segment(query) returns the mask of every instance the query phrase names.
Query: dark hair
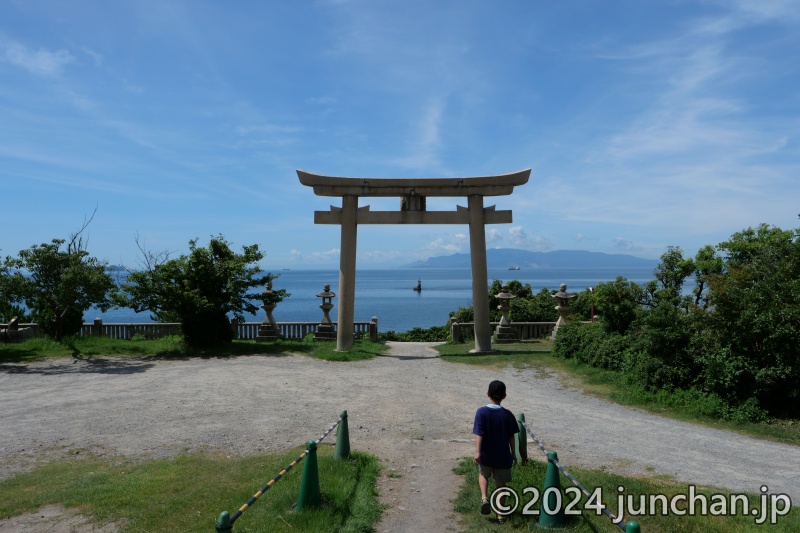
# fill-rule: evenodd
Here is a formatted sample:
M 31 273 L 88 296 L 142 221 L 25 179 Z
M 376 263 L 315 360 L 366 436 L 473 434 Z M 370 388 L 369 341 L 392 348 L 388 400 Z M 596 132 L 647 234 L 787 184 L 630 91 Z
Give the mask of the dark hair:
M 506 387 L 503 382 L 498 380 L 493 380 L 489 385 L 488 391 L 488 395 L 494 400 L 499 402 L 503 400 L 506 396 Z

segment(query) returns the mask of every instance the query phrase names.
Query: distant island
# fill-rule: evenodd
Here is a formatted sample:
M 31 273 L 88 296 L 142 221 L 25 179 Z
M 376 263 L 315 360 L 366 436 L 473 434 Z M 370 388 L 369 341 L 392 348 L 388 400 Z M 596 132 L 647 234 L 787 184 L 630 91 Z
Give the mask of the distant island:
M 487 249 L 487 267 L 492 268 L 514 268 L 518 267 L 522 269 L 553 268 L 654 268 L 659 264 L 658 260 L 646 259 L 626 254 L 609 254 L 605 253 L 574 250 L 563 250 L 547 252 L 539 252 L 517 249 L 503 249 Z M 423 261 L 418 261 L 404 265 L 400 268 L 471 268 L 470 253 L 458 253 L 454 255 L 431 257 Z

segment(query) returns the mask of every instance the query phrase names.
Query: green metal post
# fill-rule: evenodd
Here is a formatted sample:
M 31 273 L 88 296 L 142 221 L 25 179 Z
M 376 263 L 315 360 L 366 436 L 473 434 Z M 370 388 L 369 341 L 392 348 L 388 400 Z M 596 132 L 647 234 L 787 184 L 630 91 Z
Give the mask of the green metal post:
M 223 511 L 219 516 L 216 523 L 215 527 L 217 533 L 232 532 L 233 530 L 233 525 L 230 519 L 230 515 L 228 511 Z
M 345 460 L 349 459 L 350 453 L 349 432 L 348 425 L 347 412 L 345 409 L 341 414 L 342 419 L 337 429 L 337 437 L 333 460 Z
M 304 509 L 320 507 L 321 501 L 321 494 L 319 480 L 318 465 L 316 452 L 317 448 L 316 442 L 309 441 L 307 447 L 309 452 L 305 460 L 305 464 L 301 480 L 301 484 L 297 504 L 295 510 L 300 512 Z
M 537 527 L 545 529 L 560 529 L 566 527 L 566 517 L 564 513 L 564 508 L 565 504 L 561 489 L 559 469 L 554 462 L 558 460 L 556 451 L 551 451 L 548 455 L 548 462 L 542 496 L 540 512 Z M 557 500 L 561 497 L 561 503 Z
M 519 465 L 522 461 L 522 454 L 524 453 L 527 458 L 527 434 L 524 426 L 525 418 L 524 413 L 520 413 L 518 416 L 518 428 L 519 432 L 515 441 L 515 453 Z
M 627 522 L 626 533 L 640 533 L 640 526 L 638 522 L 634 521 Z

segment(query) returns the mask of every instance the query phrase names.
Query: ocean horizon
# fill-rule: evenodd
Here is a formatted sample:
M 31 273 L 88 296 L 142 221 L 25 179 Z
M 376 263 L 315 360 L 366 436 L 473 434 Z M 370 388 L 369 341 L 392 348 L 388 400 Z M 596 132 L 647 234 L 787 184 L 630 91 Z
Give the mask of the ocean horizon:
M 378 317 L 379 330 L 403 332 L 416 327 L 427 328 L 448 323 L 450 311 L 472 305 L 471 272 L 469 268 L 402 268 L 398 269 L 374 269 L 356 270 L 355 321 L 369 321 L 373 316 Z M 333 300 L 334 307 L 330 316 L 335 322 L 338 312 L 338 269 L 270 271 L 279 277 L 273 281 L 273 289 L 286 289 L 290 296 L 276 306 L 273 315 L 278 322 L 314 322 L 322 320 L 321 299 L 316 296 L 328 282 L 336 296 Z M 578 293 L 601 282 L 612 281 L 621 275 L 632 282 L 641 283 L 654 279 L 652 268 L 564 268 L 552 269 L 522 268 L 515 270 L 504 268 L 488 268 L 489 285 L 496 279 L 506 282 L 514 280 L 530 284 L 535 293 L 543 288 L 558 290 L 560 283 L 566 283 L 568 292 Z M 105 323 L 152 323 L 149 312 L 135 313 L 132 309 L 120 308 L 102 312 L 92 308 L 83 315 L 86 323 L 100 317 Z M 247 322 L 261 322 L 266 314 L 261 310 L 254 314 L 244 315 Z M 419 279 L 423 291 L 413 291 Z

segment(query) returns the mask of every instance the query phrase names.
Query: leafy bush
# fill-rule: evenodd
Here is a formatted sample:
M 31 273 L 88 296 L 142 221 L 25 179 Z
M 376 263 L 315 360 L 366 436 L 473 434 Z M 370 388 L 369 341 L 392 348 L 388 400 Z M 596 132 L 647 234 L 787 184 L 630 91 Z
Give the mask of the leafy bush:
M 597 309 L 601 317 L 601 325 L 568 324 L 560 329 L 554 351 L 555 355 L 602 368 L 622 370 L 633 390 L 671 400 L 692 402 L 704 413 L 739 421 L 760 421 L 768 416 L 797 417 L 800 413 L 800 284 L 800 230 L 787 231 L 762 225 L 739 232 L 717 248 L 726 254 L 720 257 L 712 247 L 703 247 L 693 259 L 684 259 L 680 248 L 668 247 L 654 273 L 655 279 L 641 286 L 619 277 L 613 282 L 599 284 L 595 291 Z M 685 294 L 683 284 L 693 273 L 695 286 L 691 296 Z
M 3 314 L 16 313 L 22 309 L 17 303 L 23 302 L 30 311 L 29 316 L 17 315 L 22 319 L 26 318 L 34 321 L 50 336 L 57 340 L 79 333 L 83 320 L 83 313 L 94 305 L 103 311 L 112 305 L 111 298 L 115 290 L 114 282 L 105 270 L 106 263 L 90 256 L 78 231 L 67 240 L 57 239 L 20 251 L 17 258 L 7 257 L 0 268 L 0 310 Z M 10 319 L 13 315 L 2 318 Z
M 402 332 L 388 331 L 379 333 L 379 341 L 410 342 L 444 342 L 448 341 L 450 336 L 449 325 L 443 326 L 434 326 L 427 329 L 416 327 L 406 332 Z
M 567 359 L 573 359 L 580 363 L 611 370 L 620 370 L 624 364 L 623 356 L 629 345 L 629 340 L 624 336 L 614 333 L 607 333 L 599 323 L 585 324 L 578 322 L 569 322 L 559 328 L 554 347 L 553 355 Z
M 259 309 L 253 302 L 261 297 L 260 293 L 248 292 L 275 278 L 270 274 L 262 274 L 257 262 L 264 258 L 257 245 L 244 246 L 241 255 L 232 251 L 228 242 L 221 236 L 211 238 L 208 247 L 197 247 L 197 240 L 189 241 L 190 253 L 170 260 L 166 253 L 156 254 L 145 252 L 145 270 L 129 273 L 128 282 L 123 287 L 125 293 L 118 297 L 119 303 L 138 311 L 150 311 L 153 319 L 165 322 L 180 322 L 186 343 L 194 347 L 206 347 L 230 342 L 234 335 L 228 315 L 232 314 L 239 321 L 244 321 L 243 312 L 254 313 Z

